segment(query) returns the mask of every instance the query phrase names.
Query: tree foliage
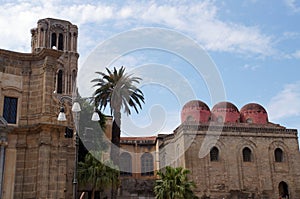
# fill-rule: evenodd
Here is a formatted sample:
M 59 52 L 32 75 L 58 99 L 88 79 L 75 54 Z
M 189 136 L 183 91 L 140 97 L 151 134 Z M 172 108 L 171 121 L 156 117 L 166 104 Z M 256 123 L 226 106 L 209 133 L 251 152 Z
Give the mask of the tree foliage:
M 119 182 L 118 178 L 119 174 L 119 170 L 118 169 L 111 161 L 107 161 L 103 163 L 101 162 L 102 158 L 101 156 L 102 156 L 101 152 L 97 152 L 91 151 L 85 156 L 85 160 L 83 162 L 79 162 L 78 167 L 78 174 L 79 184 L 86 187 L 91 190 L 92 194 L 92 199 L 94 199 L 96 190 L 101 192 L 105 190 L 105 188 L 111 187 L 111 186 L 115 188 L 118 186 Z
M 154 188 L 155 195 L 156 199 L 184 199 L 188 198 L 190 199 L 197 198 L 194 194 L 192 190 L 194 187 L 195 189 L 195 184 L 193 181 L 189 181 L 187 176 L 190 172 L 190 171 L 181 167 L 174 168 L 169 166 L 165 167 L 165 172 L 160 171 L 156 174 L 158 175 L 160 179 L 156 180 L 156 184 Z
M 133 107 L 138 114 L 138 108 L 142 108 L 141 102 L 144 102 L 144 97 L 142 91 L 134 85 L 140 83 L 141 78 L 137 77 L 134 77 L 130 74 L 125 73 L 125 67 L 122 66 L 118 71 L 115 67 L 113 71 L 112 71 L 107 68 L 106 69 L 107 74 L 102 72 L 96 72 L 100 77 L 91 81 L 96 83 L 93 87 L 97 87 L 94 93 L 96 105 L 100 105 L 100 109 L 105 109 L 109 103 L 112 116 L 121 111 L 121 108 L 124 108 L 124 112 L 127 114 L 131 114 L 130 107 Z

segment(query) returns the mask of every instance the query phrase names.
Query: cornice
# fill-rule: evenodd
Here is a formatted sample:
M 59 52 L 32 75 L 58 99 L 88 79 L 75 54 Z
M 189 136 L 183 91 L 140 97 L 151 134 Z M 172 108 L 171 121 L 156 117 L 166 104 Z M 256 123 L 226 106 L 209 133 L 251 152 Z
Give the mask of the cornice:
M 5 57 L 16 60 L 29 61 L 36 61 L 44 59 L 46 56 L 50 56 L 55 58 L 57 59 L 65 52 L 51 49 L 45 49 L 47 48 L 43 49 L 40 52 L 36 53 L 24 53 L 0 49 L 0 56 Z
M 212 131 L 233 132 L 249 132 L 264 133 L 271 132 L 292 133 L 297 133 L 297 129 L 288 129 L 284 127 L 269 123 L 271 124 L 265 125 L 249 125 L 241 124 L 231 125 L 223 124 L 225 125 L 211 124 L 182 124 L 174 131 L 175 135 L 177 132 L 189 130 L 187 131 Z
M 252 125 L 238 124 L 234 125 L 230 124 L 229 125 L 223 124 L 225 125 L 211 124 L 191 124 L 183 123 L 175 129 L 173 133 L 159 138 L 164 142 L 172 140 L 177 137 L 184 135 L 199 135 L 224 136 L 241 137 L 245 136 L 258 137 L 276 137 L 297 138 L 297 129 L 288 129 L 284 127 L 274 124 L 270 123 L 266 125 Z

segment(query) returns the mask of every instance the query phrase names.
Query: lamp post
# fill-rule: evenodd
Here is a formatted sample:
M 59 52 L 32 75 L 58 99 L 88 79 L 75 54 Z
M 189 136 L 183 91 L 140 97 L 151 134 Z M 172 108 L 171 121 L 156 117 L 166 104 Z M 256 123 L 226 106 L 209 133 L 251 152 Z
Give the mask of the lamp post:
M 77 187 L 78 183 L 77 178 L 77 172 L 78 158 L 79 140 L 78 136 L 79 124 L 79 120 L 81 108 L 79 103 L 77 102 L 75 102 L 72 106 L 72 111 L 74 114 L 75 130 L 74 134 L 75 138 L 74 137 L 75 143 L 75 154 L 74 169 L 73 186 L 73 193 L 74 199 L 77 199 Z
M 76 199 L 77 199 L 77 189 L 78 183 L 77 174 L 78 160 L 79 140 L 78 132 L 79 130 L 79 124 L 80 114 L 81 108 L 79 102 L 75 101 L 72 106 L 72 111 L 74 120 L 75 128 L 74 134 L 75 152 L 74 170 L 73 179 L 73 198 Z M 64 106 L 61 106 L 59 114 L 57 120 L 60 121 L 64 121 L 68 120 L 66 118 Z M 95 108 L 91 119 L 93 121 L 99 121 L 100 119 L 99 115 L 97 112 L 96 106 Z M 60 101 L 64 102 L 62 101 L 65 99 L 66 99 L 72 102 L 72 98 L 67 96 L 64 96 L 60 98 Z

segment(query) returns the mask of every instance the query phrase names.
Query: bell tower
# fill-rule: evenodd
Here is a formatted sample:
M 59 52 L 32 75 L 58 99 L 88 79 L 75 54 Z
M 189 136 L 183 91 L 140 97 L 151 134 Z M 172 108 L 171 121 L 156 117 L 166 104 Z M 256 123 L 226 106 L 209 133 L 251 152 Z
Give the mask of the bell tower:
M 39 52 L 43 48 L 54 49 L 66 52 L 77 52 L 77 43 L 78 29 L 76 25 L 74 25 L 67 21 L 57 19 L 47 18 L 39 20 L 37 24 L 37 28 L 31 29 L 32 37 L 32 53 Z
M 54 92 L 58 94 L 67 95 L 71 95 L 76 87 L 76 79 L 78 68 L 78 61 L 79 55 L 77 51 L 77 47 L 78 29 L 76 25 L 74 25 L 68 21 L 58 19 L 48 18 L 38 20 L 37 27 L 31 30 L 31 43 L 32 53 L 36 54 L 40 53 L 43 49 L 50 49 L 54 51 L 58 51 L 62 53 L 62 56 L 59 57 L 57 66 L 55 68 L 55 87 Z

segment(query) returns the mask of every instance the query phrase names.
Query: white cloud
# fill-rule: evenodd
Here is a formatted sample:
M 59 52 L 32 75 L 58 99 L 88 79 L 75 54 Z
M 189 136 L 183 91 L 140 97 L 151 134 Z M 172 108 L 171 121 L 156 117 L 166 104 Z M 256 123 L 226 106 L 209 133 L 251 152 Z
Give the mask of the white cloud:
M 65 15 L 70 17 L 73 23 L 77 23 L 79 25 L 86 23 L 92 23 L 90 22 L 96 23 L 94 22 L 100 23 L 104 21 L 105 20 L 112 18 L 114 14 L 114 8 L 110 6 L 98 5 L 84 4 L 80 4 L 82 5 L 74 5 L 70 7 L 63 7 L 62 13 L 66 14 Z
M 287 6 L 294 12 L 300 12 L 300 8 L 299 1 L 297 0 L 286 0 L 284 1 Z
M 49 17 L 66 19 L 80 27 L 87 24 L 92 24 L 95 29 L 108 28 L 107 32 L 114 28 L 118 31 L 123 31 L 142 26 L 160 26 L 167 27 L 181 31 L 197 39 L 197 41 L 207 49 L 213 51 L 235 52 L 248 54 L 271 55 L 274 50 L 272 46 L 272 37 L 262 34 L 259 27 L 251 27 L 240 24 L 225 22 L 217 17 L 218 9 L 214 3 L 215 2 L 207 1 L 187 3 L 173 2 L 167 2 L 160 3 L 153 1 L 146 2 L 130 1 L 121 4 L 87 3 L 85 4 L 79 1 L 75 4 L 67 3 L 59 3 L 55 0 L 42 2 L 38 1 L 24 1 L 5 3 L 0 7 L 0 26 L 1 48 L 16 50 L 30 50 L 30 34 L 26 35 L 30 29 L 35 27 L 38 19 Z M 86 31 L 85 34 L 79 34 L 79 41 L 91 40 L 83 37 L 90 37 L 94 38 L 98 36 L 90 32 L 88 36 Z M 86 48 L 79 46 L 79 50 Z M 80 43 L 80 45 L 85 45 L 85 43 Z
M 286 39 L 298 39 L 300 35 L 300 33 L 298 32 L 287 31 L 283 33 L 283 37 Z
M 293 117 L 296 116 L 300 116 L 300 81 L 299 81 L 292 84 L 288 84 L 284 86 L 283 90 L 278 93 L 277 95 L 272 98 L 268 106 L 269 117 L 273 120 L 279 120 L 283 118 Z
M 292 54 L 294 58 L 300 59 L 300 50 L 298 50 L 296 51 Z
M 283 54 L 283 56 L 281 56 L 287 59 L 300 59 L 300 50 L 297 50 L 292 53 L 287 54 Z
M 218 8 L 213 3 L 206 1 L 191 5 L 181 5 L 177 6 L 169 5 L 159 5 L 155 3 L 150 5 L 149 9 L 145 9 L 144 7 L 136 8 L 145 10 L 142 16 L 142 18 L 145 22 L 157 24 L 164 24 L 170 28 L 174 28 L 188 34 L 197 39 L 206 49 L 214 51 L 221 51 L 258 54 L 261 55 L 271 55 L 274 51 L 271 37 L 261 33 L 258 27 L 250 27 L 239 24 L 231 23 L 226 23 L 219 19 L 217 15 Z
M 254 71 L 258 68 L 260 67 L 257 65 L 252 65 L 246 64 L 242 67 L 246 70 L 250 70 Z

